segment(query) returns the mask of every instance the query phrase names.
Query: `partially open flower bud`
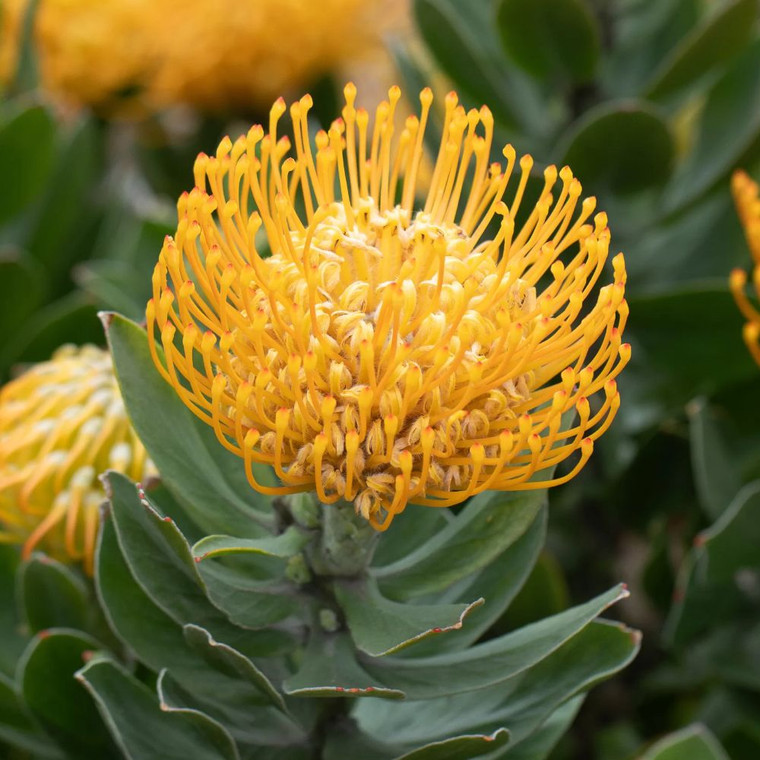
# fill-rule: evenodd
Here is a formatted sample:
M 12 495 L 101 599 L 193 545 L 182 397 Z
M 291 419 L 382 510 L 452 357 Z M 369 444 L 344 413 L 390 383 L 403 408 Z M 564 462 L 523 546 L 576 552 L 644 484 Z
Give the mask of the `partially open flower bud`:
M 107 469 L 114 469 L 139 481 L 156 472 L 128 420 L 113 371 L 110 354 L 94 346 L 77 347 L 65 346 L 57 351 L 51 360 L 34 366 L 0 390 L 0 540 L 22 543 L 25 558 L 37 545 L 57 558 L 83 560 L 86 569 L 91 572 L 100 505 L 106 496 L 97 477 Z

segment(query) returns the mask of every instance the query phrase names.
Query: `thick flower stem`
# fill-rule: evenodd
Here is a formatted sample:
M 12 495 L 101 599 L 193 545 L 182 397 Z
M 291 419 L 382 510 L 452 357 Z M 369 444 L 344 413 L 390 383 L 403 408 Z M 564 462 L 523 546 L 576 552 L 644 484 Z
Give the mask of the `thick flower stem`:
M 317 575 L 328 576 L 354 576 L 360 574 L 368 565 L 372 557 L 380 533 L 375 530 L 366 519 L 356 513 L 353 504 L 342 501 L 335 504 L 321 506 L 321 532 L 319 540 L 313 544 L 309 558 L 313 570 Z

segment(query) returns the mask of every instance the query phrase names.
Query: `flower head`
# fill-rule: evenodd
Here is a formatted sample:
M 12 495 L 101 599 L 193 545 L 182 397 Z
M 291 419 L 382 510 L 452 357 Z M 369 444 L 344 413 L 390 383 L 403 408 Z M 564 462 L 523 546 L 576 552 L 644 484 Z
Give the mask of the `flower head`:
M 538 201 L 527 211 L 522 203 L 533 162 L 505 146 L 506 165 L 490 162 L 494 123 L 489 109 L 464 111 L 453 92 L 446 97 L 443 134 L 429 192 L 416 211 L 415 185 L 432 98 L 429 89 L 420 94 L 421 114 L 396 125 L 394 115 L 401 93 L 395 86 L 376 110 L 371 131 L 367 111 L 355 107 L 356 88 L 348 84 L 342 116 L 310 143 L 308 95 L 290 107 L 293 139 L 277 134 L 286 103 L 275 102 L 267 129 L 257 125 L 234 143 L 226 137 L 213 157 L 200 155 L 195 164 L 195 189 L 179 198 L 177 235 L 166 239 L 154 272 L 154 295 L 147 307 L 148 332 L 157 367 L 195 414 L 213 426 L 221 443 L 244 459 L 251 486 L 266 493 L 315 490 L 324 503 L 347 499 L 377 528 L 384 528 L 409 503 L 447 507 L 485 489 L 533 489 L 569 480 L 589 458 L 594 440 L 608 427 L 620 403 L 614 379 L 631 353 L 620 337 L 628 311 L 624 296 L 625 270 L 622 254 L 613 260 L 614 281 L 591 296 L 607 257 L 610 237 L 605 213 L 593 214 L 595 199 L 580 200 L 581 185 L 568 168 L 547 167 Z M 284 485 L 270 489 L 255 481 L 253 462 L 271 464 Z M 578 450 L 581 457 L 570 473 L 556 479 L 546 472 Z M 158 333 L 166 363 L 155 350 Z
M 58 350 L 50 361 L 36 365 L 0 390 L 0 540 L 22 543 L 25 558 L 38 544 L 59 558 L 83 559 L 87 570 L 91 572 L 100 503 L 106 498 L 97 477 L 110 467 L 139 481 L 155 471 L 126 416 L 108 353 L 93 346 L 78 347 L 66 346 Z
M 760 200 L 758 186 L 744 171 L 736 171 L 732 178 L 732 188 L 737 209 L 754 262 L 753 283 L 758 297 L 760 300 Z M 745 270 L 736 268 L 731 274 L 730 283 L 732 292 L 739 307 L 747 320 L 743 332 L 744 339 L 755 360 L 760 364 L 760 311 L 752 305 L 746 295 L 747 275 Z
M 34 30 L 43 83 L 48 89 L 74 104 L 88 104 L 105 108 L 132 106 L 150 109 L 180 103 L 211 109 L 268 104 L 280 92 L 303 86 L 350 59 L 360 59 L 379 48 L 382 31 L 403 24 L 405 2 L 392 1 L 389 15 L 387 0 L 259 0 L 215 0 L 214 4 L 169 0 L 43 0 L 36 11 Z M 0 73 L 8 80 L 15 66 L 24 18 L 30 0 L 6 0 L 2 5 L 3 44 L 0 48 Z

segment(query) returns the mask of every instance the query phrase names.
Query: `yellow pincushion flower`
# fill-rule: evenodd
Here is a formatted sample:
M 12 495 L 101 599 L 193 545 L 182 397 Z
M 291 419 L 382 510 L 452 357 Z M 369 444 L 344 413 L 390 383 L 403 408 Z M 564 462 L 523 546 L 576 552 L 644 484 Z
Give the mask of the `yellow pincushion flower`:
M 23 543 L 23 556 L 27 557 L 37 545 L 59 558 L 83 559 L 86 569 L 91 572 L 100 505 L 106 497 L 97 477 L 110 467 L 139 481 L 156 472 L 126 416 L 108 353 L 91 345 L 80 348 L 65 346 L 58 350 L 51 360 L 36 365 L 0 390 L 0 540 Z
M 303 86 L 350 59 L 361 59 L 379 48 L 382 33 L 405 23 L 406 0 L 388 3 L 377 0 L 217 0 L 213 4 L 171 0 L 40 0 L 34 23 L 34 33 L 44 86 L 73 103 L 101 106 L 115 105 L 119 93 L 132 92 L 136 103 L 147 109 L 182 103 L 208 108 L 267 106 L 278 93 Z M 1 4 L 4 42 L 0 50 L 0 72 L 6 80 L 11 76 L 17 56 L 23 16 L 30 0 L 6 0 Z
M 757 184 L 744 171 L 736 171 L 732 178 L 732 188 L 737 209 L 754 262 L 753 284 L 760 300 L 760 198 Z M 740 309 L 747 320 L 743 333 L 744 339 L 755 360 L 760 364 L 760 311 L 752 305 L 746 295 L 747 275 L 743 269 L 735 269 L 731 275 L 730 283 L 732 292 Z
M 607 258 L 610 236 L 605 213 L 593 214 L 595 199 L 580 200 L 581 185 L 568 168 L 547 167 L 539 200 L 526 214 L 521 207 L 533 160 L 505 146 L 506 166 L 490 161 L 494 121 L 487 107 L 466 112 L 452 92 L 446 97 L 443 136 L 427 197 L 415 211 L 415 184 L 433 94 L 421 92 L 421 113 L 395 125 L 398 87 L 377 107 L 371 131 L 367 111 L 355 108 L 356 89 L 348 84 L 342 116 L 310 143 L 308 95 L 290 107 L 294 139 L 278 136 L 278 125 L 287 108 L 281 98 L 272 106 L 268 130 L 258 125 L 233 143 L 226 137 L 213 158 L 200 154 L 195 164 L 195 189 L 179 198 L 177 235 L 166 239 L 153 275 L 154 295 L 147 307 L 148 332 L 156 366 L 196 415 L 213 427 L 221 443 L 244 459 L 251 486 L 267 494 L 315 490 L 323 503 L 348 500 L 379 530 L 409 504 L 451 506 L 484 489 L 534 489 L 565 482 L 581 469 L 620 406 L 615 377 L 631 355 L 620 336 L 629 310 L 624 299 L 625 269 L 622 253 L 613 259 L 614 281 L 591 296 Z M 256 481 L 252 463 L 272 464 L 283 485 L 269 488 Z M 579 460 L 569 473 L 555 478 L 545 472 L 579 450 Z M 568 411 L 576 414 L 574 423 L 563 423 Z M 157 352 L 158 334 L 166 359 Z

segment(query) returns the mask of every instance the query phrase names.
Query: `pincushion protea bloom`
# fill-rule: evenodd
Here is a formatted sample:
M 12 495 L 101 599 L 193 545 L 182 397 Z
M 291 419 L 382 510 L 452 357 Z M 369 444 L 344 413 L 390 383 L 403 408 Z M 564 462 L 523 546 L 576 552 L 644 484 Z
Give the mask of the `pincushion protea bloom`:
M 367 111 L 355 107 L 356 88 L 348 84 L 342 116 L 310 143 L 308 95 L 290 107 L 294 139 L 277 134 L 286 107 L 281 98 L 272 107 L 268 128 L 257 125 L 234 142 L 225 137 L 213 158 L 201 154 L 194 165 L 196 188 L 179 198 L 177 234 L 165 240 L 153 278 L 154 295 L 147 307 L 148 332 L 155 365 L 196 415 L 213 427 L 221 443 L 244 459 L 251 486 L 267 494 L 315 490 L 323 503 L 347 500 L 379 530 L 409 504 L 451 506 L 484 489 L 534 489 L 565 482 L 578 472 L 619 409 L 615 377 L 629 358 L 630 348 L 620 340 L 627 313 L 623 255 L 613 258 L 614 281 L 591 295 L 607 258 L 610 236 L 604 212 L 592 217 L 595 199 L 580 200 L 581 185 L 568 168 L 547 167 L 539 199 L 526 214 L 521 207 L 533 161 L 505 146 L 506 165 L 490 162 L 494 123 L 489 109 L 464 111 L 453 92 L 446 96 L 443 135 L 427 198 L 415 209 L 415 185 L 433 94 L 427 89 L 420 94 L 421 113 L 396 126 L 394 115 L 401 93 L 395 86 L 376 110 L 371 131 Z M 283 485 L 269 488 L 256 481 L 252 463 L 272 464 Z M 553 478 L 551 468 L 579 451 L 579 460 L 566 475 Z
M 758 186 L 744 171 L 736 171 L 732 178 L 732 188 L 737 209 L 754 262 L 753 280 L 756 293 L 760 299 L 760 202 Z M 743 332 L 745 342 L 756 361 L 760 365 L 760 311 L 752 305 L 746 295 L 747 275 L 745 271 L 737 268 L 731 274 L 730 282 L 732 292 L 740 309 L 747 320 Z
M 127 418 L 108 353 L 93 346 L 78 347 L 64 346 L 50 360 L 34 366 L 0 390 L 0 541 L 23 542 L 23 556 L 27 557 L 38 544 L 58 558 L 84 559 L 85 568 L 91 573 L 99 509 L 105 497 L 97 477 L 110 467 L 139 481 L 155 471 Z

